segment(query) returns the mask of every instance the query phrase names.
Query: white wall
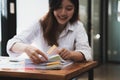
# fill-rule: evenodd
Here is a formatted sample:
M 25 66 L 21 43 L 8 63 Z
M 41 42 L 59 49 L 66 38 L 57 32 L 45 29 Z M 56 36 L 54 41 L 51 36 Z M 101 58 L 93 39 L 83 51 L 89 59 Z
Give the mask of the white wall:
M 0 43 L 1 41 L 1 36 L 2 38 L 1 33 L 2 33 L 1 30 L 1 14 L 0 16 Z M 1 9 L 0 12 L 1 13 Z
M 48 10 L 48 0 L 17 0 L 17 33 L 21 32 L 23 30 L 31 25 L 36 21 L 40 19 L 40 17 L 42 17 Z

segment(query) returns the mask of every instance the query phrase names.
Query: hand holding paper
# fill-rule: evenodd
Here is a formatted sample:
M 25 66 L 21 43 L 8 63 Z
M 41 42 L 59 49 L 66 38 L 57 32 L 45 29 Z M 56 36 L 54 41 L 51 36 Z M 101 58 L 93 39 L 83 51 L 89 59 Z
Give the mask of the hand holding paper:
M 48 57 L 48 61 L 63 61 L 63 60 L 58 53 L 59 53 L 59 50 L 57 46 L 53 45 L 47 52 Z
M 66 61 L 62 59 L 58 53 L 59 53 L 59 50 L 57 46 L 53 45 L 47 52 L 48 60 L 49 61 L 38 64 L 33 64 L 28 61 L 30 60 L 26 60 L 27 64 L 26 62 L 26 66 L 31 67 L 31 66 L 36 68 L 39 69 L 61 69 L 73 63 L 70 61 Z

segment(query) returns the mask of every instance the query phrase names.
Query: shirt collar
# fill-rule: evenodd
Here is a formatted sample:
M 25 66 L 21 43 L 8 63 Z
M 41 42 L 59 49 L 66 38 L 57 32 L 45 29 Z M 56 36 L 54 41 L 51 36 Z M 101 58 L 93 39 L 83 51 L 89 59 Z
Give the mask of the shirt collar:
M 65 29 L 64 29 L 60 35 L 60 37 L 62 37 L 66 35 L 69 31 L 72 31 L 73 32 L 75 28 L 72 24 L 68 23 L 67 24 Z

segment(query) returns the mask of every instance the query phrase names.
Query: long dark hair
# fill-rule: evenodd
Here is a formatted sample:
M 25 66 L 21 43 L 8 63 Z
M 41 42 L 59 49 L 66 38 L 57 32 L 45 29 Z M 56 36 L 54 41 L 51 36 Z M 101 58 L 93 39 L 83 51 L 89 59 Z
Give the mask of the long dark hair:
M 62 3 L 63 0 L 49 0 L 49 11 L 43 20 L 40 20 L 41 24 L 43 28 L 43 36 L 46 41 L 47 41 L 48 45 L 52 46 L 54 44 L 58 46 L 59 45 L 57 41 L 58 37 L 57 34 L 57 30 L 56 32 L 58 24 L 58 23 L 55 17 L 54 16 L 53 11 L 59 8 L 59 7 Z M 69 20 L 70 24 L 72 24 L 78 20 L 79 18 L 79 0 L 70 0 L 70 1 L 74 6 L 75 8 L 73 16 L 70 20 L 70 22 Z

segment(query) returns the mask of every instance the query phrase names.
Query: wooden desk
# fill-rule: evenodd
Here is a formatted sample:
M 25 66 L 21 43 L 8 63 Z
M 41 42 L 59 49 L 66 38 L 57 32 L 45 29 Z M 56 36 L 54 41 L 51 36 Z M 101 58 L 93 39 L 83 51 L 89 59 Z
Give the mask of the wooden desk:
M 6 76 L 8 79 L 9 80 L 18 80 L 18 78 L 22 78 L 19 80 L 23 79 L 28 80 L 26 79 L 31 80 L 31 79 L 36 80 L 34 79 L 38 80 L 36 79 L 43 80 L 69 80 L 76 77 L 85 72 L 88 72 L 88 80 L 93 80 L 93 70 L 95 66 L 96 68 L 97 62 L 95 61 L 91 61 L 89 62 L 75 63 L 61 70 L 38 70 L 32 69 L 34 70 L 30 69 L 32 70 L 20 69 L 19 70 L 13 69 L 0 69 L 0 78 L 1 78 L 0 80 L 6 80 Z M 10 79 L 11 78 L 13 79 Z

